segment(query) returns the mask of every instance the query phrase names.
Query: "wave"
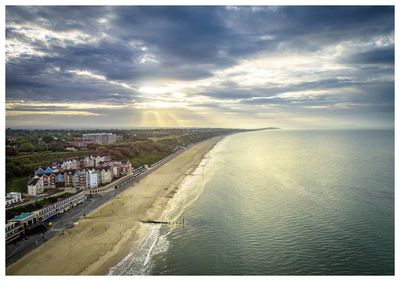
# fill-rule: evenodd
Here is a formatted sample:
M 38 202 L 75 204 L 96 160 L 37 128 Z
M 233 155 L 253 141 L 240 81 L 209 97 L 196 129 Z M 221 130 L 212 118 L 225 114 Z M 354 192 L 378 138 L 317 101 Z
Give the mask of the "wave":
M 187 175 L 180 185 L 176 194 L 168 202 L 160 219 L 160 220 L 172 222 L 172 223 L 165 225 L 156 224 L 148 225 L 149 229 L 146 235 L 141 242 L 136 253 L 130 253 L 116 265 L 110 269 L 108 275 L 148 275 L 151 268 L 151 263 L 153 256 L 168 251 L 169 245 L 168 235 L 175 229 L 180 226 L 181 218 L 187 208 L 193 204 L 200 196 L 204 188 L 204 176 L 205 168 L 210 158 L 209 153 L 207 153 L 192 174 Z

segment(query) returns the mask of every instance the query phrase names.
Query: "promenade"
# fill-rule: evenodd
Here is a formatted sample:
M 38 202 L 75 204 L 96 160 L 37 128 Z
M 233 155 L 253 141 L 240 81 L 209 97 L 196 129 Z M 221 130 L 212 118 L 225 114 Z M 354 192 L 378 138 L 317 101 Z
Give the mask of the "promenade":
M 65 229 L 71 226 L 80 219 L 98 208 L 128 188 L 132 187 L 142 179 L 156 170 L 161 166 L 186 150 L 189 147 L 179 149 L 151 166 L 149 169 L 145 170 L 138 175 L 134 177 L 135 171 L 131 174 L 125 176 L 111 183 L 106 186 L 94 189 L 96 191 L 91 193 L 92 190 L 87 190 L 88 200 L 60 215 L 54 220 L 51 228 L 44 233 L 39 233 L 28 236 L 23 240 L 19 241 L 16 243 L 6 245 L 6 264 L 7 266 L 15 262 L 33 250 L 57 235 L 61 235 Z
M 64 235 L 58 235 L 49 241 L 45 243 L 16 262 L 8 266 L 6 270 L 7 275 L 65 275 L 88 274 L 100 275 L 107 274 L 109 268 L 116 264 L 128 254 L 136 249 L 149 230 L 149 226 L 140 222 L 144 219 L 158 219 L 162 214 L 164 207 L 179 187 L 182 180 L 195 169 L 205 155 L 222 137 L 216 137 L 196 144 L 174 157 L 166 159 L 167 163 L 161 162 L 159 166 L 155 166 L 151 169 L 152 175 L 144 178 L 132 188 L 128 188 L 125 192 L 118 193 L 119 189 L 115 190 L 115 197 L 104 204 L 78 221 L 78 225 L 70 229 L 64 230 Z

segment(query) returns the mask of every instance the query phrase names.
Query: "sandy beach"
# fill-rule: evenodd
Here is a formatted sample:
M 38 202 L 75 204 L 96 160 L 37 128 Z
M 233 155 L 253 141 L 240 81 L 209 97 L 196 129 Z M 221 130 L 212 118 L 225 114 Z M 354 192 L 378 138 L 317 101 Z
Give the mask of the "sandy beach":
M 71 229 L 66 230 L 64 235 L 59 235 L 50 240 L 7 268 L 6 275 L 102 275 L 107 274 L 109 269 L 131 252 L 133 253 L 147 232 L 149 226 L 139 221 L 148 219 L 155 220 L 159 219 L 166 204 L 176 191 L 185 176 L 196 168 L 204 156 L 222 137 L 215 137 L 195 145 L 170 161 L 143 179 L 133 187 L 126 190 L 102 206 L 78 221 L 79 225 Z

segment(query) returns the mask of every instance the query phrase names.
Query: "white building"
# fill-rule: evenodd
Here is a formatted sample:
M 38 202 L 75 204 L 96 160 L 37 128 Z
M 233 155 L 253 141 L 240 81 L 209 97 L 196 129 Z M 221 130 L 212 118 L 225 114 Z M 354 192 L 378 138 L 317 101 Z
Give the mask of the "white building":
M 33 196 L 37 196 L 42 193 L 43 193 L 44 189 L 43 180 L 41 177 L 33 177 L 28 184 L 27 189 L 28 187 L 28 195 Z
M 95 166 L 98 167 L 100 166 L 100 162 L 102 162 L 102 157 L 101 156 L 97 156 L 95 159 Z
M 14 240 L 19 238 L 23 235 L 24 231 L 24 229 L 22 225 L 20 223 L 16 222 L 8 222 L 6 225 L 6 243 L 8 243 Z
M 104 168 L 106 169 L 101 169 L 100 174 L 101 172 L 101 180 L 103 184 L 106 183 L 108 183 L 112 181 L 112 173 L 110 168 Z
M 79 193 L 41 209 L 40 210 L 28 213 L 22 213 L 10 219 L 6 225 L 6 239 L 7 243 L 23 235 L 24 229 L 28 229 L 44 222 L 48 219 L 54 216 L 64 212 L 71 208 L 72 208 L 85 201 L 87 197 L 84 192 L 79 192 Z
M 21 193 L 17 192 L 11 192 L 6 194 L 6 207 L 8 207 L 12 205 L 17 203 L 22 202 L 22 198 Z
M 72 170 L 80 168 L 80 164 L 78 160 L 74 159 L 70 160 L 68 160 L 63 162 L 62 164 L 62 168 L 65 170 Z
M 113 143 L 117 140 L 117 135 L 113 135 L 112 133 L 93 133 L 91 134 L 83 134 L 82 138 L 85 141 L 91 140 L 95 142 L 96 144 L 105 145 Z
M 85 166 L 86 167 L 94 167 L 95 165 L 95 157 L 91 156 L 86 156 L 84 160 Z
M 113 175 L 113 177 L 119 177 L 121 172 L 121 168 L 122 162 L 120 161 L 112 161 L 111 163 Z
M 119 171 L 118 166 L 114 166 L 113 165 L 112 170 L 113 177 L 118 177 L 119 175 Z
M 78 169 L 80 168 L 80 164 L 78 160 L 77 159 L 73 159 L 72 161 L 71 159 L 71 169 L 76 170 L 74 169 Z
M 89 188 L 96 188 L 98 185 L 98 175 L 97 171 L 93 170 L 88 172 L 89 177 L 88 175 L 89 181 Z
M 62 168 L 65 170 L 71 170 L 72 168 L 72 161 L 70 160 L 66 160 L 68 161 L 64 161 L 62 165 Z
M 78 205 L 86 200 L 86 196 L 84 192 L 80 192 L 80 193 L 74 195 L 44 208 L 37 211 L 38 220 L 40 221 L 44 221 L 53 216 L 57 214 L 62 213 L 69 209 Z

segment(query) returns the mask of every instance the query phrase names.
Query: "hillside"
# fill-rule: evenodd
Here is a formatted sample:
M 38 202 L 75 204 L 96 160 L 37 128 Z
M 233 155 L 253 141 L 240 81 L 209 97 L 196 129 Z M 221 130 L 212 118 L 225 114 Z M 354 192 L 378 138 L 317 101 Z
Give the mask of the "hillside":
M 152 130 L 133 130 L 122 133 L 124 137 L 122 140 L 114 144 L 90 147 L 90 149 L 83 149 L 75 151 L 50 151 L 28 152 L 19 152 L 14 156 L 6 156 L 6 191 L 26 192 L 26 187 L 29 176 L 33 175 L 33 171 L 40 166 L 48 166 L 51 162 L 62 159 L 65 160 L 78 156 L 93 155 L 111 155 L 112 159 L 117 160 L 129 160 L 135 168 L 136 167 L 146 164 L 150 165 L 158 161 L 171 153 L 176 146 L 190 144 L 218 135 L 240 131 L 241 130 L 215 129 L 178 129 Z

